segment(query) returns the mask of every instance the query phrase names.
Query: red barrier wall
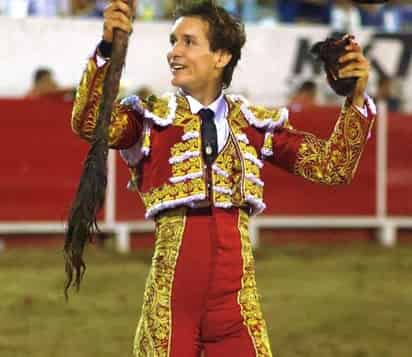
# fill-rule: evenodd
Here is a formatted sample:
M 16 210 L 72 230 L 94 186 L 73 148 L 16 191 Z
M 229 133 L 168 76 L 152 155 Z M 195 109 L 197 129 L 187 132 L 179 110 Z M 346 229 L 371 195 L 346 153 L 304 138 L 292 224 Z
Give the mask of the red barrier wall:
M 4 134 L 0 144 L 2 154 L 0 160 L 1 165 L 0 184 L 0 221 L 60 221 L 65 220 L 78 183 L 81 172 L 81 164 L 88 150 L 88 144 L 74 136 L 70 127 L 71 103 L 51 100 L 0 100 L 0 115 L 1 127 Z
M 64 220 L 75 192 L 88 146 L 71 132 L 69 121 L 72 104 L 50 100 L 0 100 L 1 123 L 4 135 L 1 141 L 0 221 L 41 221 L 59 221 Z M 375 211 L 375 135 L 366 147 L 356 178 L 351 185 L 330 187 L 311 183 L 283 172 L 277 168 L 266 165 L 264 170 L 265 186 L 265 200 L 269 204 L 265 214 L 284 215 L 373 215 Z M 411 116 L 396 114 L 389 119 L 389 178 L 388 197 L 389 213 L 395 215 L 412 215 L 412 148 L 408 139 L 412 137 Z M 291 113 L 291 121 L 296 128 L 312 132 L 326 138 L 332 129 L 339 111 L 339 108 L 318 108 L 301 113 Z M 143 217 L 143 210 L 138 196 L 125 190 L 129 172 L 118 157 L 117 176 L 117 220 L 131 220 Z

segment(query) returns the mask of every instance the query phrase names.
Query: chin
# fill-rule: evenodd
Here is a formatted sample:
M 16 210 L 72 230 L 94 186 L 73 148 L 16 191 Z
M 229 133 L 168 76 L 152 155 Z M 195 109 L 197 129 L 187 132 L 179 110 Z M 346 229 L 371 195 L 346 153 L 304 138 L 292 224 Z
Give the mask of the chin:
M 171 83 L 174 87 L 177 87 L 181 89 L 186 92 L 187 86 L 185 82 L 180 80 L 180 81 L 175 78 L 172 78 Z

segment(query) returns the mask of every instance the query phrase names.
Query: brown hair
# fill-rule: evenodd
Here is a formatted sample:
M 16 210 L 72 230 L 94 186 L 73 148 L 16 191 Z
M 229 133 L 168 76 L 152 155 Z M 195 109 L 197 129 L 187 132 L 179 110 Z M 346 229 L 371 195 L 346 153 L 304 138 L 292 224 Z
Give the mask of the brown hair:
M 198 17 L 209 24 L 209 30 L 208 37 L 211 51 L 214 52 L 218 50 L 227 50 L 232 56 L 231 61 L 224 67 L 222 78 L 224 88 L 230 87 L 234 70 L 241 56 L 241 50 L 246 41 L 246 36 L 244 26 L 241 22 L 229 14 L 225 9 L 220 6 L 216 5 L 214 1 L 209 1 L 201 0 L 199 1 L 188 1 L 178 6 L 174 14 L 175 21 L 181 17 L 187 16 Z

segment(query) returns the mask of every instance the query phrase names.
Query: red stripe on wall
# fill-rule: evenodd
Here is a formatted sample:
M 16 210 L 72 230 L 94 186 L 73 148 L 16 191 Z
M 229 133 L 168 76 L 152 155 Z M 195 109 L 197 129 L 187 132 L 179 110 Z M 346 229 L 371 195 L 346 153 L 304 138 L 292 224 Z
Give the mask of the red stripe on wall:
M 72 104 L 55 100 L 0 100 L 1 124 L 2 122 L 0 193 L 0 221 L 62 221 L 66 219 L 68 210 L 78 184 L 83 162 L 88 151 L 88 144 L 74 135 L 70 127 L 70 119 Z M 352 184 L 347 186 L 327 186 L 310 183 L 268 165 L 264 167 L 265 190 L 265 199 L 268 205 L 265 214 L 276 215 L 373 215 L 375 211 L 375 155 L 376 143 L 374 135 L 368 144 L 361 160 L 358 172 Z M 411 115 L 392 114 L 389 118 L 389 141 L 388 206 L 390 215 L 412 215 L 412 146 L 409 141 L 412 136 Z M 340 109 L 324 107 L 291 114 L 291 121 L 295 128 L 312 132 L 323 137 L 329 136 Z M 143 207 L 137 194 L 127 191 L 128 171 L 122 161 L 118 159 L 117 182 L 117 220 L 135 220 L 143 217 Z

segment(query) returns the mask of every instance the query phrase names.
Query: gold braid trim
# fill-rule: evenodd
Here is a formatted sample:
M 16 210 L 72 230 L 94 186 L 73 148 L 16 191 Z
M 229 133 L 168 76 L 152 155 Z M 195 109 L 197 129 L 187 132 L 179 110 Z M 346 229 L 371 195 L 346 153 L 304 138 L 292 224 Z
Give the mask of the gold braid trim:
M 272 109 L 269 109 L 265 107 L 252 105 L 248 108 L 253 115 L 255 116 L 258 121 L 269 121 L 274 123 L 278 122 L 281 118 L 281 110 L 276 108 Z
M 151 112 L 158 117 L 164 119 L 162 118 L 167 118 L 170 114 L 169 102 L 170 98 L 168 97 L 158 97 L 154 95 L 150 95 L 147 99 L 148 104 Z
M 249 218 L 245 210 L 239 209 L 239 214 L 238 227 L 241 239 L 241 251 L 243 262 L 243 268 L 242 287 L 238 294 L 238 302 L 240 306 L 244 323 L 248 330 L 249 334 L 252 339 L 256 353 L 256 357 L 272 357 L 266 324 L 263 318 L 256 286 L 253 254 L 248 232 L 248 228 Z
M 229 136 L 228 141 L 225 147 L 217 157 L 213 164 L 226 173 L 227 177 L 212 171 L 212 179 L 213 187 L 221 190 L 219 191 L 213 190 L 213 203 L 220 205 L 232 205 L 237 206 L 241 204 L 240 187 L 241 172 L 240 168 L 235 167 L 235 160 L 240 161 L 236 156 L 236 149 L 230 137 Z M 228 192 L 232 190 L 232 194 Z
M 134 345 L 134 357 L 169 357 L 172 331 L 172 322 L 171 299 L 175 269 L 184 232 L 186 220 L 186 209 L 180 208 L 164 212 L 156 221 L 156 242 L 154 255 L 152 261 L 152 266 L 146 284 L 143 304 L 141 316 L 138 325 Z
M 88 60 L 86 69 L 82 77 L 79 85 L 77 91 L 72 113 L 71 124 L 73 131 L 81 137 L 89 141 L 93 140 L 92 139 L 98 117 L 100 103 L 103 91 L 103 82 L 107 72 L 110 62 L 106 62 L 102 67 L 97 67 L 94 58 Z M 109 146 L 116 146 L 120 141 L 125 133 L 128 123 L 131 108 L 115 103 L 113 109 L 111 120 L 108 131 L 109 133 Z
M 189 203 L 193 201 L 204 199 L 206 192 L 204 178 L 196 178 L 172 184 L 172 183 L 153 188 L 151 191 L 141 194 L 146 210 L 146 217 L 151 217 L 163 210 L 172 208 Z
M 373 121 L 363 117 L 351 106 L 347 103 L 345 103 L 333 132 L 329 140 L 322 140 L 310 134 L 305 134 L 303 141 L 300 146 L 297 155 L 294 173 L 312 181 L 330 184 L 350 183 L 356 170 L 368 136 Z

